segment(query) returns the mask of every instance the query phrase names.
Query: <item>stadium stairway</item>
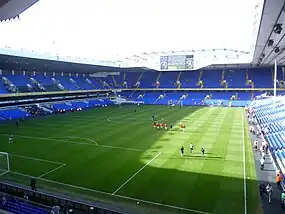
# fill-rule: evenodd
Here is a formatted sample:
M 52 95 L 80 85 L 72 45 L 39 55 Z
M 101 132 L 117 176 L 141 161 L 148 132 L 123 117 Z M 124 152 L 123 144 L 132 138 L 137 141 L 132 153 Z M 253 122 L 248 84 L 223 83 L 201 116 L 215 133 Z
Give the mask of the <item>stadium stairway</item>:
M 118 87 L 118 84 L 117 83 L 114 75 L 112 75 L 112 77 L 113 83 L 116 88 Z
M 275 181 L 276 175 L 276 166 L 273 159 L 268 154 L 265 158 L 265 166 L 264 170 L 260 170 L 260 162 L 261 156 L 259 152 L 254 152 L 254 160 L 256 168 L 256 173 L 258 181 L 259 184 L 270 183 L 273 188 L 273 193 L 271 198 L 271 202 L 269 205 L 268 201 L 268 197 L 261 197 L 261 201 L 262 211 L 263 214 L 284 214 L 284 210 L 281 208 L 280 203 L 280 198 L 282 191 L 282 190 L 278 188 Z M 261 139 L 256 136 L 257 135 L 250 134 L 251 142 L 257 141 L 261 142 Z M 252 144 L 252 149 L 253 147 L 253 142 Z
M 197 82 L 197 86 L 200 86 L 200 82 L 202 81 L 203 71 L 202 69 L 199 73 L 198 81 Z
M 182 72 L 180 71 L 177 76 L 176 81 L 177 88 L 181 88 L 181 83 L 180 79 Z

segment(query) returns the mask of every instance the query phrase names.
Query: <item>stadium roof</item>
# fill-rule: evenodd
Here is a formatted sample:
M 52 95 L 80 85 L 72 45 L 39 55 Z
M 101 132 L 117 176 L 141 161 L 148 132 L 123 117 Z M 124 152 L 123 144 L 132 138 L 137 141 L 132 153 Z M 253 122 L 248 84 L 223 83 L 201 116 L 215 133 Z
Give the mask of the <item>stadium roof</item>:
M 160 55 L 171 54 L 181 54 L 194 53 L 203 60 L 212 58 L 217 64 L 227 63 L 227 58 L 232 63 L 248 63 L 252 60 L 254 44 L 256 40 L 257 31 L 252 33 L 253 28 L 258 29 L 263 4 L 263 0 L 215 0 L 198 0 L 194 1 L 184 0 L 166 0 L 162 1 L 144 0 L 124 0 L 120 1 L 114 0 L 87 0 L 83 1 L 77 0 L 42 0 L 20 16 L 22 19 L 0 25 L 1 40 L 0 47 L 9 47 L 15 49 L 33 50 L 35 52 L 47 53 L 62 56 L 80 57 L 111 61 L 115 62 L 121 66 L 133 66 L 140 63 L 140 66 L 155 67 Z M 220 60 L 215 60 L 220 57 Z
M 284 0 L 266 0 L 264 4 L 263 13 L 262 17 L 255 49 L 253 63 L 261 66 L 265 66 L 272 65 L 276 59 L 279 65 L 285 65 L 285 41 L 284 36 L 285 38 L 285 32 L 284 28 L 285 16 L 285 12 L 284 8 L 285 4 Z
M 30 7 L 37 2 L 39 1 L 37 0 L 0 0 L 0 21 L 8 20 L 13 19 L 19 16 L 19 15 Z

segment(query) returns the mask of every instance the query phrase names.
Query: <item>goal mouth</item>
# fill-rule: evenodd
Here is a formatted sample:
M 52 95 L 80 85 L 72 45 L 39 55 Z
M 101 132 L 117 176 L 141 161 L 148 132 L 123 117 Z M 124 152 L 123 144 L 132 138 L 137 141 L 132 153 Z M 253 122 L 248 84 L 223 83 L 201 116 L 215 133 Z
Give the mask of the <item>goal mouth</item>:
M 0 176 L 5 174 L 9 172 L 10 172 L 10 165 L 9 154 L 5 152 L 0 152 Z

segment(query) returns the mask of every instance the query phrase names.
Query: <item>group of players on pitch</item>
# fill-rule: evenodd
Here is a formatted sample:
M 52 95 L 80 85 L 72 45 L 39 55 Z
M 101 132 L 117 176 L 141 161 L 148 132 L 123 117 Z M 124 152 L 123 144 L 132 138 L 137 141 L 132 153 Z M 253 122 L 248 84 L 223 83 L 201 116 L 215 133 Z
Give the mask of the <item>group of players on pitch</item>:
M 193 154 L 194 152 L 194 147 L 193 143 L 190 143 L 190 153 Z M 180 150 L 181 156 L 185 155 L 184 154 L 184 147 L 182 146 Z M 201 148 L 201 156 L 204 156 L 205 154 L 205 149 L 203 148 Z
M 165 129 L 163 130 L 168 130 L 168 126 L 167 121 L 163 122 L 165 123 L 160 122 L 156 122 L 155 120 L 155 116 L 152 116 L 153 124 L 153 129 L 156 130 Z M 180 131 L 183 132 L 185 131 L 186 126 L 184 124 L 180 124 Z M 194 147 L 193 143 L 190 143 L 190 153 L 193 154 L 194 152 Z M 184 154 L 184 147 L 182 146 L 180 150 L 180 153 L 182 157 Z M 204 156 L 205 154 L 205 149 L 203 148 L 201 148 L 201 156 Z M 169 130 L 172 130 L 174 126 L 170 125 L 170 129 Z
M 166 123 L 159 122 L 161 123 L 157 122 L 153 122 L 153 128 L 157 130 L 161 129 L 168 130 L 168 126 L 169 125 L 165 122 Z M 181 124 L 180 127 L 181 132 L 184 132 L 186 127 L 184 124 Z M 169 127 L 170 127 L 169 130 L 172 130 L 173 128 L 173 127 L 171 124 Z

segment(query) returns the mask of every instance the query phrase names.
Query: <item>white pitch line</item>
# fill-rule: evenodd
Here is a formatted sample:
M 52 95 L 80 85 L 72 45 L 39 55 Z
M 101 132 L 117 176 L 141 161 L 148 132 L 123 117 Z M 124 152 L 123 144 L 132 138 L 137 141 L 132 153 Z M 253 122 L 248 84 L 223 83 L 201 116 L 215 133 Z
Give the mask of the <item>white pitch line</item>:
M 65 164 L 64 163 L 60 163 L 60 162 L 53 161 L 42 159 L 31 157 L 19 155 L 13 154 L 8 154 L 13 157 L 13 156 L 16 157 L 28 159 L 33 160 L 45 162 L 50 163 L 61 165 Z
M 63 186 L 69 187 L 77 189 L 85 190 L 86 191 L 98 193 L 102 194 L 109 195 L 111 196 L 112 194 L 107 192 L 91 189 L 83 187 L 73 185 L 64 183 L 51 180 L 47 179 L 40 177 L 42 178 L 38 178 L 38 180 L 46 181 L 47 182 L 57 184 Z M 33 176 L 22 173 L 17 172 L 13 171 L 9 171 L 10 173 L 19 175 L 27 177 L 33 177 Z
M 62 164 L 62 165 L 51 170 L 37 177 L 37 178 L 41 178 L 59 169 L 65 166 L 66 166 L 66 164 Z
M 145 150 L 133 148 L 125 147 L 114 146 L 104 145 L 99 145 L 87 143 L 80 142 L 76 142 L 65 140 L 58 139 L 54 138 L 36 137 L 34 136 L 18 135 L 13 135 L 13 136 L 25 138 L 32 139 L 45 140 L 50 141 L 54 141 L 66 143 L 72 144 L 85 145 L 91 146 L 102 147 L 110 148 L 123 150 L 136 151 L 140 152 L 145 151 Z M 0 134 L 1 137 L 1 135 L 3 136 L 5 134 Z
M 103 147 L 110 148 L 119 149 L 133 151 L 141 152 L 145 152 L 146 150 L 132 148 L 124 147 L 111 146 L 107 145 L 101 145 L 100 143 L 99 147 Z
M 111 194 L 113 195 L 115 194 L 123 187 L 131 180 L 146 167 L 162 153 L 160 151 L 158 154 L 149 161 L 141 168 L 127 180 L 118 188 Z
M 73 185 L 55 181 L 47 179 L 41 178 L 37 178 L 40 180 L 56 184 L 63 186 L 69 187 L 71 188 L 78 189 L 91 192 L 98 193 L 105 195 L 126 199 L 134 201 L 139 201 L 147 204 L 154 205 L 162 207 L 169 208 L 176 210 L 180 210 L 202 214 L 213 214 L 211 213 L 197 210 L 189 209 L 185 208 L 171 205 L 155 202 L 140 199 L 124 196 L 115 194 L 114 196 L 112 193 L 87 188 Z M 25 174 L 17 172 L 11 171 L 9 171 L 9 173 L 16 174 L 27 177 L 32 177 L 32 176 Z
M 185 211 L 197 213 L 202 214 L 211 214 L 211 213 L 203 211 L 202 211 L 191 209 L 184 208 L 171 205 L 164 204 L 156 202 L 149 201 L 135 198 L 131 197 L 124 196 L 115 194 L 114 196 L 121 198 L 122 198 L 135 201 L 145 203 L 159 206 L 169 208 Z
M 6 171 L 2 173 L 1 172 L 0 177 L 10 172 L 11 171 Z
M 242 109 L 242 133 L 243 149 L 243 160 L 244 176 L 244 186 L 243 184 L 244 188 L 244 214 L 247 214 L 247 194 L 246 190 L 247 186 L 246 181 L 246 164 L 245 151 L 245 147 L 244 130 L 244 112 L 243 112 L 244 110 Z
M 98 143 L 96 141 L 89 138 L 86 138 L 74 136 L 68 136 L 68 138 L 80 139 L 92 142 L 93 144 L 98 145 Z

